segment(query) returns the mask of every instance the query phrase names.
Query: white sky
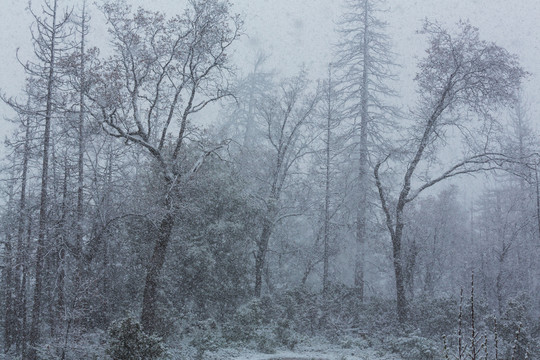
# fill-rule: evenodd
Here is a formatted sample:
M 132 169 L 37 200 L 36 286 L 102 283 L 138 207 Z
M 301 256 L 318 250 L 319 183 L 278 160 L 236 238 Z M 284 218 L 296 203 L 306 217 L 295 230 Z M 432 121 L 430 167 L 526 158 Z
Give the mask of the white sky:
M 422 56 L 426 45 L 423 38 L 415 33 L 421 24 L 421 20 L 426 17 L 451 25 L 462 19 L 469 19 L 472 24 L 480 28 L 481 36 L 487 40 L 492 40 L 519 56 L 525 69 L 532 74 L 526 87 L 526 96 L 531 104 L 531 120 L 537 129 L 540 105 L 540 34 L 540 0 L 387 0 L 390 11 L 386 20 L 390 23 L 389 34 L 394 43 L 394 49 L 398 56 L 396 62 L 403 64 L 400 76 L 401 82 L 399 86 L 405 107 L 414 93 L 415 60 Z M 246 22 L 245 30 L 246 34 L 239 45 L 237 55 L 238 63 L 247 68 L 258 50 L 272 54 L 271 67 L 286 75 L 295 73 L 301 64 L 306 64 L 313 77 L 324 77 L 326 64 L 331 60 L 331 45 L 336 36 L 333 32 L 335 22 L 341 12 L 341 1 L 321 0 L 233 0 L 233 10 L 244 15 Z M 29 28 L 31 19 L 26 12 L 27 2 L 23 0 L 2 0 L 3 5 L 0 14 L 0 58 L 2 62 L 0 73 L 0 90 L 15 96 L 22 87 L 24 75 L 15 57 L 16 48 L 20 47 L 23 59 L 29 58 L 31 50 Z M 129 3 L 173 14 L 182 11 L 186 0 L 133 0 Z M 107 34 L 100 12 L 92 8 L 94 38 L 103 41 Z M 0 103 L 0 136 L 6 134 L 7 123 L 2 119 L 10 111 Z M 83 0 L 59 0 L 60 2 L 81 5 Z M 33 0 L 34 8 L 39 8 L 41 1 Z

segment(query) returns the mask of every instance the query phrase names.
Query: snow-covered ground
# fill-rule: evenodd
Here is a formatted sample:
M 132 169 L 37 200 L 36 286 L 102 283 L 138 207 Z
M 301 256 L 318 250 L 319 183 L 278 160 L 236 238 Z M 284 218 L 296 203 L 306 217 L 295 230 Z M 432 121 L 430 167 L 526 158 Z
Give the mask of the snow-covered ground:
M 372 348 L 364 349 L 353 348 L 351 349 L 344 349 L 337 346 L 326 345 L 311 345 L 308 347 L 300 347 L 294 351 L 277 351 L 273 354 L 264 354 L 248 349 L 243 350 L 237 349 L 222 349 L 216 352 L 206 354 L 204 359 L 213 360 L 223 359 L 240 360 L 324 360 L 402 360 L 396 355 L 384 355 Z

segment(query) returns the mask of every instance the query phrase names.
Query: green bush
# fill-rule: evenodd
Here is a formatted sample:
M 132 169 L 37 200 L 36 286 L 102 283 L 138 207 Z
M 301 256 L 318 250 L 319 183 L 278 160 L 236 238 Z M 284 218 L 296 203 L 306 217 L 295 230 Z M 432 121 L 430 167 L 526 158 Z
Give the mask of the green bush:
M 343 335 L 339 341 L 339 345 L 344 349 L 351 349 L 355 348 L 362 349 L 366 349 L 372 346 L 370 340 L 355 336 L 347 335 Z
M 113 322 L 109 330 L 109 335 L 110 339 L 106 352 L 114 360 L 154 360 L 164 355 L 165 350 L 162 344 L 162 340 L 158 337 L 146 334 L 142 329 L 140 323 L 128 316 L 127 318 Z
M 493 319 L 488 320 L 493 330 L 498 332 L 500 352 L 508 358 L 512 357 L 517 359 L 534 358 L 539 355 L 537 350 L 538 346 L 537 340 L 532 337 L 531 330 L 536 322 L 530 315 L 527 309 L 531 308 L 529 299 L 523 295 L 509 299 L 506 304 L 504 312 L 498 322 L 496 328 Z
M 413 302 L 410 305 L 410 323 L 416 329 L 420 329 L 422 334 L 428 334 L 433 337 L 439 338 L 443 335 L 451 333 L 456 329 L 456 321 L 457 317 L 456 310 L 459 305 L 457 299 L 449 298 L 427 299 L 424 298 Z
M 320 314 L 321 305 L 320 302 L 321 298 L 320 294 L 315 293 L 303 288 L 296 288 L 287 291 L 282 294 L 276 299 L 277 309 L 280 313 L 278 318 L 287 320 L 291 328 L 303 332 L 315 333 L 313 332 L 320 327 L 321 312 Z
M 190 342 L 190 345 L 194 347 L 197 351 L 197 358 L 202 359 L 205 351 L 215 351 L 223 347 L 224 343 L 220 330 L 214 319 L 208 319 L 203 321 L 199 321 L 196 325 L 196 329 L 193 333 L 193 338 Z
M 224 325 L 224 337 L 227 341 L 234 342 L 246 342 L 252 340 L 257 329 L 270 324 L 273 317 L 273 311 L 270 298 L 262 298 L 260 299 L 254 299 L 238 308 L 233 316 L 231 321 Z
M 274 353 L 277 346 L 284 346 L 293 350 L 299 341 L 299 336 L 292 325 L 298 325 L 296 321 L 288 319 L 287 312 L 292 307 L 287 307 L 273 303 L 271 299 L 266 297 L 259 299 L 254 299 L 238 308 L 231 321 L 223 325 L 223 338 L 230 342 L 237 342 L 250 343 L 256 347 L 259 351 L 266 353 Z M 285 298 L 290 301 L 290 297 L 286 294 Z M 275 319 L 280 319 L 276 323 Z M 291 301 L 289 305 L 293 306 Z
M 286 319 L 282 319 L 277 322 L 274 328 L 274 333 L 277 341 L 282 345 L 286 346 L 289 350 L 293 350 L 299 341 L 298 335 L 295 331 L 290 328 L 290 322 Z
M 276 349 L 278 345 L 275 335 L 271 327 L 262 327 L 264 328 L 257 329 L 255 333 L 256 348 L 259 352 L 268 354 L 272 354 L 276 352 Z

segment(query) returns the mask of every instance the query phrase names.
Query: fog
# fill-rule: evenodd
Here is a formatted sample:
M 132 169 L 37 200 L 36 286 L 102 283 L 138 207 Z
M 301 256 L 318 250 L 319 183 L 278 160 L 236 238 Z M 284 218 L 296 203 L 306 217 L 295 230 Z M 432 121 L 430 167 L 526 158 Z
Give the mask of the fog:
M 0 134 L 5 140 L 1 146 L 0 321 L 0 359 L 310 359 L 540 359 L 540 137 L 540 47 L 540 3 L 534 0 L 519 1 L 275 0 L 182 0 L 124 1 L 34 0 L 29 3 L 7 0 L 0 17 Z

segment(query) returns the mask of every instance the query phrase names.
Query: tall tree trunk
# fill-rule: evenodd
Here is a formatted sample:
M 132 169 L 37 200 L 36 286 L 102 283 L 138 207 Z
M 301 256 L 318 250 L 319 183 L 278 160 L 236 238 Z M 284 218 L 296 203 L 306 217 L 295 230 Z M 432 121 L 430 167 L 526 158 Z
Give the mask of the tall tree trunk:
M 536 195 L 536 212 L 537 224 L 538 236 L 540 240 L 540 187 L 537 164 L 536 166 L 535 164 L 535 175 Z
M 104 304 L 103 305 L 103 324 L 108 324 L 109 316 L 111 313 L 111 281 L 113 277 L 109 260 L 109 245 L 108 236 L 103 236 L 102 243 L 102 249 L 103 253 L 102 264 L 104 271 L 101 284 Z M 113 187 L 113 155 L 112 146 L 109 146 L 107 165 L 106 184 L 105 186 L 106 192 L 104 200 L 105 210 L 104 220 L 106 224 L 111 219 L 110 210 L 112 206 L 113 200 L 111 195 Z
M 397 312 L 399 321 L 402 325 L 407 319 L 407 302 L 405 294 L 403 269 L 401 248 L 404 223 L 403 222 L 403 211 L 406 202 L 405 200 L 410 188 L 410 178 L 412 170 L 408 171 L 405 177 L 405 186 L 400 195 L 395 214 L 395 220 L 393 219 L 380 178 L 379 169 L 384 161 L 376 164 L 374 168 L 374 175 L 383 211 L 385 215 L 385 219 L 388 230 L 391 236 L 393 254 L 393 262 L 396 288 L 397 308 Z
M 21 289 L 21 318 L 22 320 L 21 325 L 21 329 L 20 333 L 21 341 L 20 354 L 27 354 L 28 346 L 29 333 L 28 324 L 28 298 L 27 294 L 28 276 L 27 264 L 29 262 L 27 253 L 26 252 L 24 257 L 25 267 L 22 272 Z M 30 249 L 31 240 L 32 236 L 32 223 L 31 219 L 27 216 L 27 231 L 25 247 L 26 250 Z
M 254 297 L 260 297 L 262 293 L 262 281 L 265 263 L 268 246 L 272 231 L 272 226 L 271 219 L 265 218 L 262 231 L 258 242 L 257 251 L 255 257 L 255 278 Z
M 57 236 L 57 243 L 56 245 L 58 254 L 57 281 L 55 288 L 56 292 L 56 307 L 55 311 L 58 320 L 62 323 L 66 321 L 65 314 L 66 307 L 65 300 L 65 244 L 68 240 L 67 227 L 66 221 L 68 209 L 67 210 L 68 192 L 69 167 L 66 157 L 64 167 L 64 176 L 62 190 L 61 217 L 59 227 L 59 232 Z
M 14 291 L 13 280 L 13 254 L 11 233 L 9 234 L 10 229 L 6 229 L 6 236 L 4 248 L 4 256 L 5 260 L 3 265 L 4 285 L 4 351 L 7 353 L 15 342 L 16 332 L 16 325 L 15 308 L 13 292 Z
M 325 192 L 324 215 L 323 257 L 323 296 L 326 298 L 328 294 L 329 269 L 330 243 L 329 245 L 330 237 L 330 203 L 331 199 L 330 195 L 331 175 L 331 171 L 330 166 L 331 162 L 332 120 L 332 92 L 333 88 L 332 81 L 331 66 L 329 66 L 328 91 L 328 106 L 326 130 L 325 162 Z
M 35 271 L 36 271 L 31 322 L 29 340 L 30 347 L 28 357 L 29 360 L 37 360 L 37 346 L 39 341 L 41 320 L 41 302 L 43 282 L 43 273 L 44 251 L 47 229 L 48 191 L 47 193 L 48 181 L 49 153 L 52 110 L 53 82 L 55 74 L 56 36 L 56 27 L 57 1 L 54 0 L 53 7 L 50 46 L 50 57 L 49 70 L 47 80 L 47 87 L 45 121 L 45 127 L 43 137 L 43 153 L 40 202 L 38 239 L 36 252 L 35 265 Z
M 255 66 L 254 72 L 250 80 L 250 84 L 251 90 L 249 94 L 248 107 L 248 112 L 245 127 L 246 125 L 243 142 L 243 147 L 247 148 L 249 149 L 253 143 L 253 122 L 255 121 L 254 116 L 254 107 L 255 99 L 254 101 L 255 83 L 255 77 L 257 66 Z
M 370 64 L 369 43 L 368 35 L 369 31 L 369 4 L 365 0 L 364 9 L 363 54 L 362 86 L 361 95 L 361 114 L 359 152 L 358 195 L 356 239 L 356 249 L 355 276 L 354 280 L 360 301 L 364 300 L 364 281 L 366 234 L 366 225 L 368 181 L 367 173 L 368 169 L 368 135 L 369 109 L 368 107 L 369 87 L 368 77 Z
M 398 319 L 401 324 L 405 323 L 407 319 L 408 307 L 405 291 L 401 247 L 403 223 L 396 226 L 396 230 L 395 234 L 392 238 L 393 248 L 393 258 L 395 278 L 396 287 L 397 309 Z
M 83 225 L 84 217 L 84 163 L 85 141 L 84 134 L 85 112 L 86 72 L 85 55 L 85 38 L 87 29 L 86 22 L 86 1 L 84 1 L 81 22 L 80 65 L 80 79 L 79 102 L 78 135 L 77 183 L 77 198 L 76 221 L 75 252 L 76 250 L 78 258 L 77 265 L 77 271 L 75 275 L 75 287 L 80 288 L 80 283 L 82 275 L 82 246 L 84 231 Z
M 416 263 L 419 250 L 415 240 L 412 238 L 412 243 L 408 243 L 406 254 L 403 258 L 403 265 L 404 280 L 405 292 L 407 297 L 410 301 L 414 299 L 415 272 L 416 268 Z
M 59 174 L 59 160 L 57 156 L 56 138 L 52 135 L 50 147 L 50 167 L 49 171 L 50 177 L 49 181 L 50 185 L 48 199 L 48 203 L 54 205 L 49 207 L 48 224 L 45 237 L 48 245 L 46 254 L 44 258 L 44 284 L 43 286 L 48 308 L 46 312 L 48 320 L 49 335 L 52 339 L 57 335 L 59 320 L 57 310 L 57 301 L 59 294 L 56 284 L 60 273 L 60 267 L 61 227 L 61 205 L 59 209 L 57 205 L 62 203 L 59 199 L 62 195 L 61 189 L 62 185 Z
M 159 321 L 157 317 L 157 303 L 159 279 L 161 271 L 164 265 L 167 248 L 171 238 L 172 229 L 174 225 L 174 216 L 170 207 L 168 203 L 169 212 L 164 216 L 159 227 L 156 241 L 154 247 L 153 253 L 148 266 L 144 289 L 143 298 L 141 321 L 143 328 L 147 333 L 156 333 L 157 325 Z
M 255 136 L 254 132 L 255 112 L 256 103 L 255 94 L 258 93 L 257 86 L 257 76 L 259 72 L 260 67 L 262 67 L 268 57 L 262 53 L 258 54 L 254 64 L 249 83 L 248 112 L 245 124 L 245 131 L 243 141 L 243 147 L 249 149 L 253 146 Z
M 328 292 L 329 272 L 329 260 L 330 252 L 329 250 L 330 246 L 329 241 L 330 243 L 330 144 L 331 136 L 330 123 L 331 119 L 329 115 L 328 120 L 327 134 L 326 155 L 326 163 L 325 186 L 325 193 L 324 236 L 323 243 L 324 241 L 323 258 L 323 294 L 326 298 Z
M 19 202 L 18 230 L 17 237 L 16 274 L 17 277 L 15 282 L 16 290 L 17 339 L 16 342 L 17 353 L 25 354 L 27 328 L 26 327 L 26 296 L 27 260 L 29 248 L 28 243 L 29 240 L 26 233 L 26 227 L 29 226 L 28 215 L 26 209 L 26 193 L 29 156 L 30 138 L 30 121 L 27 117 L 25 127 L 25 138 L 23 154 L 21 180 L 21 186 Z

